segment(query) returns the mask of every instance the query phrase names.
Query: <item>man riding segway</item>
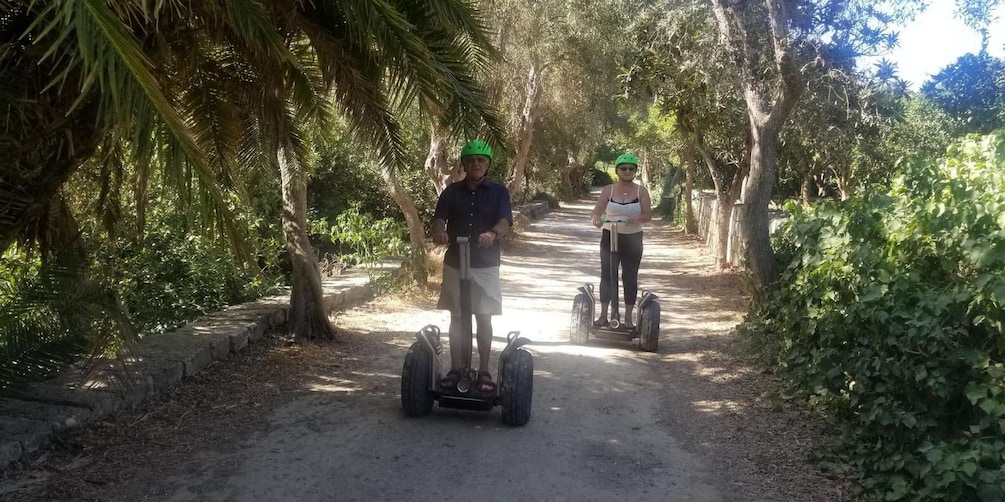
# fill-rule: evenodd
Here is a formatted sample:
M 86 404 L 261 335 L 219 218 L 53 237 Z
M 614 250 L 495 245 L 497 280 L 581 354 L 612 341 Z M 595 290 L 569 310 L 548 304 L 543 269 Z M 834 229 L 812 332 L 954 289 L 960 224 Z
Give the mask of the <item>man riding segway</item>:
M 464 365 L 465 355 L 471 352 L 470 330 L 465 330 L 463 323 L 471 323 L 470 317 L 463 319 L 461 313 L 460 253 L 457 237 L 468 237 L 470 241 L 470 307 L 475 319 L 478 346 L 479 364 L 474 387 L 481 392 L 494 392 L 495 386 L 489 368 L 493 332 L 491 323 L 493 315 L 500 315 L 502 299 L 499 272 L 501 250 L 499 239 L 510 229 L 512 218 L 510 195 L 506 187 L 486 177 L 492 158 L 492 149 L 484 141 L 476 140 L 468 143 L 462 149 L 460 159 L 466 178 L 449 186 L 440 194 L 434 214 L 433 237 L 436 244 L 450 244 L 444 258 L 442 287 L 437 307 L 451 312 L 450 335 L 451 369 L 440 382 L 440 386 L 464 391 L 472 386 Z
M 509 230 L 512 220 L 509 194 L 505 187 L 485 177 L 492 158 L 491 148 L 484 141 L 471 141 L 461 151 L 461 162 L 466 178 L 447 187 L 438 200 L 433 223 L 434 242 L 449 245 L 444 258 L 443 279 L 438 307 L 450 311 L 450 371 L 441 375 L 440 355 L 442 351 L 439 328 L 433 325 L 424 326 L 416 335 L 417 341 L 409 348 L 402 372 L 402 406 L 407 416 L 427 416 L 436 400 L 443 407 L 486 411 L 501 405 L 503 422 L 512 425 L 525 425 L 530 417 L 533 387 L 533 357 L 524 346 L 530 342 L 516 331 L 509 332 L 498 363 L 499 386 L 493 379 L 489 369 L 493 336 L 491 316 L 501 314 L 501 289 L 499 277 L 500 253 L 499 238 Z M 479 364 L 476 372 L 471 366 L 472 338 L 472 315 L 476 320 Z

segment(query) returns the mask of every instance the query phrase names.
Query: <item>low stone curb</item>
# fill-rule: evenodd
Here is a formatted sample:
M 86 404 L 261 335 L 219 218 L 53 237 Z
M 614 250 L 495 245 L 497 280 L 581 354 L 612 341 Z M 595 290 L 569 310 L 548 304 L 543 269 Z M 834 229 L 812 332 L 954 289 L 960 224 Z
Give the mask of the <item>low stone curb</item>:
M 504 245 L 514 239 L 514 235 L 519 235 L 530 223 L 543 217 L 551 210 L 548 202 L 540 201 L 518 206 L 513 208 L 513 232 L 505 235 L 503 238 Z
M 268 331 L 285 323 L 289 306 L 289 292 L 234 306 L 206 316 L 168 333 L 152 335 L 141 340 L 129 360 L 108 360 L 100 363 L 95 377 L 86 381 L 78 368 L 71 367 L 49 381 L 28 385 L 14 395 L 0 398 L 0 467 L 6 466 L 46 446 L 54 433 L 95 422 L 118 410 L 137 406 L 206 368 L 215 361 L 225 359 L 262 339 Z M 352 270 L 340 276 L 323 280 L 325 308 L 329 311 L 353 305 L 371 297 L 373 293 L 365 270 Z
M 550 206 L 548 202 L 544 201 L 537 201 L 514 208 L 514 219 L 524 216 L 533 221 L 544 217 L 550 210 Z

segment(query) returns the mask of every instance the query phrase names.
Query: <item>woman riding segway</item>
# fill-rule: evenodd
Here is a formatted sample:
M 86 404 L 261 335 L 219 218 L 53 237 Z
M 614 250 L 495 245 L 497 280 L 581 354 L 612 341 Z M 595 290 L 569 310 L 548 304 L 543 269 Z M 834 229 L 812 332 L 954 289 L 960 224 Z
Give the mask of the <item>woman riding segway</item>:
M 618 308 L 619 302 L 616 284 L 611 278 L 620 264 L 624 289 L 625 327 L 630 330 L 634 328 L 632 321 L 632 310 L 638 295 L 638 273 L 643 251 L 643 223 L 651 221 L 653 215 L 650 196 L 645 187 L 635 183 L 634 179 L 638 166 L 638 159 L 630 153 L 624 153 L 615 160 L 618 181 L 604 187 L 591 214 L 591 223 L 596 227 L 604 226 L 600 244 L 601 271 L 600 292 L 601 309 L 599 318 L 594 321 L 594 327 L 605 327 L 615 320 L 620 323 Z M 618 252 L 611 255 L 611 228 L 618 233 Z M 608 219 L 617 219 L 625 222 L 615 225 L 602 222 Z M 608 319 L 608 305 L 613 305 L 612 316 Z

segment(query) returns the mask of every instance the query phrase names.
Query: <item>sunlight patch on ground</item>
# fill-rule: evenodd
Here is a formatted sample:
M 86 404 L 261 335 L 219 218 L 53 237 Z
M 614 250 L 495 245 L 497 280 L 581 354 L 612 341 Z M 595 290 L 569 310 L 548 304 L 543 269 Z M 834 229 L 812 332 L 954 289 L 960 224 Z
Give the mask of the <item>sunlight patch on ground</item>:
M 350 393 L 362 390 L 356 382 L 349 380 L 340 378 L 323 376 L 317 376 L 318 379 L 329 383 L 311 383 L 306 386 L 308 390 L 317 392 Z
M 666 355 L 661 358 L 663 362 L 674 363 L 687 363 L 698 370 L 690 372 L 694 375 L 704 377 L 710 381 L 720 383 L 725 383 L 735 381 L 743 378 L 753 371 L 749 369 L 739 368 L 725 368 L 719 365 L 714 365 L 710 364 L 712 358 L 716 357 L 715 353 L 707 352 L 692 352 L 688 353 Z
M 744 408 L 740 403 L 730 400 L 701 400 L 692 402 L 692 407 L 698 411 L 712 414 L 733 413 L 740 413 Z
M 407 348 L 409 347 L 418 340 L 414 336 L 410 336 L 405 339 L 400 338 L 396 338 L 388 342 L 387 341 L 387 345 L 400 348 Z
M 569 344 L 553 345 L 533 345 L 526 346 L 533 352 L 539 352 L 543 354 L 556 354 L 587 357 L 601 361 L 607 364 L 622 365 L 632 364 L 637 361 L 638 355 L 631 348 L 617 349 L 607 347 L 587 345 L 577 345 L 570 343 Z

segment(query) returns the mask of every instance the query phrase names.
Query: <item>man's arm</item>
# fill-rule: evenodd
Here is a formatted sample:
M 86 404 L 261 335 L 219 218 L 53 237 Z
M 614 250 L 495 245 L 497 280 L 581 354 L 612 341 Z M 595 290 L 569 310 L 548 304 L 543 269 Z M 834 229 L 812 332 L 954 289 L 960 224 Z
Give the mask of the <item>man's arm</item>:
M 445 244 L 449 242 L 449 236 L 447 232 L 446 221 L 438 218 L 435 218 L 432 223 L 433 241 L 438 244 Z
M 503 195 L 499 199 L 497 209 L 498 220 L 488 229 L 480 235 L 478 245 L 481 247 L 489 247 L 498 239 L 507 233 L 510 229 L 512 222 L 512 212 L 509 192 L 502 186 Z
M 489 230 L 489 232 L 494 233 L 497 238 L 501 237 L 509 231 L 510 227 L 510 223 L 508 219 L 504 218 L 500 218 Z

